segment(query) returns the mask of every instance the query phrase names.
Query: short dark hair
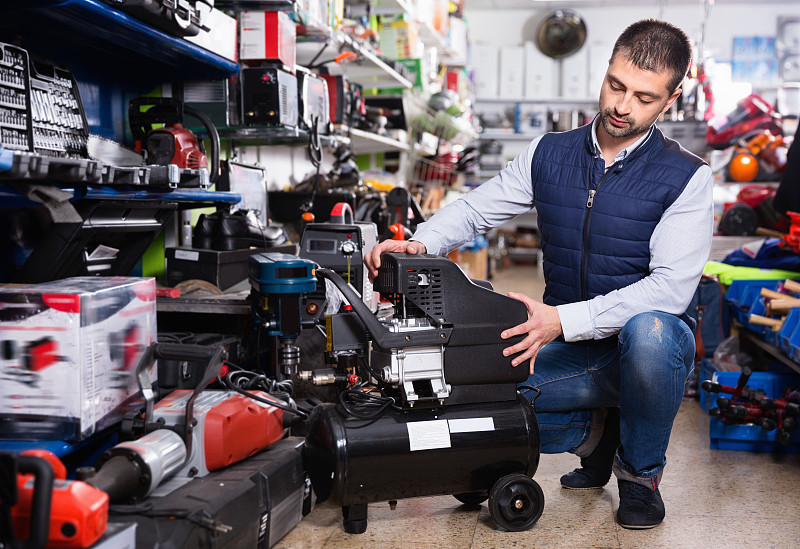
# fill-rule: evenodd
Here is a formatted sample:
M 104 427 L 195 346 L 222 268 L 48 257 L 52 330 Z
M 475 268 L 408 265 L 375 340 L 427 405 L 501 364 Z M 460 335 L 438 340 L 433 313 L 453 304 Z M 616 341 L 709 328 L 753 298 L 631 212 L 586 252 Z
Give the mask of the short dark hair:
M 612 53 L 612 59 L 619 53 L 625 56 L 639 69 L 659 72 L 670 70 L 673 74 L 669 88 L 671 92 L 677 89 L 688 72 L 692 57 L 691 42 L 687 35 L 679 28 L 667 22 L 655 19 L 646 19 L 634 23 L 627 27 L 616 41 Z

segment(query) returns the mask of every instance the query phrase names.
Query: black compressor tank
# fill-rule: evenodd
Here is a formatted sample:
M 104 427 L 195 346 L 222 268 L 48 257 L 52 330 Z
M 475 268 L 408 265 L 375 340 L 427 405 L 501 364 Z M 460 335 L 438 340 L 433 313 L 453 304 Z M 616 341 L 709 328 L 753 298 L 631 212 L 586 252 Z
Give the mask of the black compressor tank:
M 364 533 L 367 523 L 367 503 L 424 496 L 452 494 L 465 505 L 479 505 L 488 498 L 491 517 L 502 527 L 513 532 L 530 528 L 541 516 L 544 506 L 544 498 L 541 488 L 532 478 L 539 464 L 539 430 L 533 406 L 518 392 L 516 400 L 456 405 L 425 409 L 377 408 L 372 418 L 360 419 L 347 412 L 341 404 L 326 403 L 315 407 L 309 419 L 304 458 L 314 488 L 321 502 L 328 499 L 342 506 L 344 529 L 350 533 Z

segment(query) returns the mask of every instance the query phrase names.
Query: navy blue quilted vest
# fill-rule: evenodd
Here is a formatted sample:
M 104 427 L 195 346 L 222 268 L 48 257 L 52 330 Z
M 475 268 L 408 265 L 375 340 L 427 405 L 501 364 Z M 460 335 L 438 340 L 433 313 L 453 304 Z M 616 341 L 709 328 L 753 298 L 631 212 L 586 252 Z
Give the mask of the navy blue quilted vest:
M 606 172 L 604 159 L 594 157 L 590 124 L 575 130 L 545 135 L 537 146 L 532 163 L 532 184 L 540 232 L 546 285 L 543 302 L 553 305 L 587 300 L 629 285 L 645 277 L 649 271 L 649 240 L 664 211 L 675 201 L 703 161 L 655 128 L 650 137 L 625 159 L 616 163 Z

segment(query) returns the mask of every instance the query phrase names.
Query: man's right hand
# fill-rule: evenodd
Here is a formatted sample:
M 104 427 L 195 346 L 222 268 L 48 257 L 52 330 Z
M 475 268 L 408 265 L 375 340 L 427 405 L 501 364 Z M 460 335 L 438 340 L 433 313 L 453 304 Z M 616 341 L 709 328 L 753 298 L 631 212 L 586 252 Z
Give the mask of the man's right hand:
M 413 255 L 427 253 L 425 245 L 417 241 L 409 241 L 385 240 L 374 247 L 364 258 L 364 263 L 368 270 L 368 274 L 371 281 L 377 276 L 381 261 L 380 256 L 385 252 L 404 253 Z

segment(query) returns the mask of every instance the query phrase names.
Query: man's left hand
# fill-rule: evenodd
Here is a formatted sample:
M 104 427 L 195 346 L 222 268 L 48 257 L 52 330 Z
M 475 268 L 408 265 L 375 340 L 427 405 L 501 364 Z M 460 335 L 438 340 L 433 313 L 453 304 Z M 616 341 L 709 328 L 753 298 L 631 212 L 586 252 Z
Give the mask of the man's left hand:
M 511 366 L 515 366 L 530 358 L 530 374 L 534 374 L 534 362 L 540 348 L 562 334 L 562 329 L 558 312 L 555 307 L 546 305 L 531 298 L 524 294 L 509 292 L 509 296 L 522 302 L 526 305 L 529 317 L 526 322 L 501 332 L 501 339 L 507 339 L 516 335 L 528 334 L 523 340 L 516 344 L 503 350 L 504 357 L 519 353 L 523 353 L 513 358 Z

